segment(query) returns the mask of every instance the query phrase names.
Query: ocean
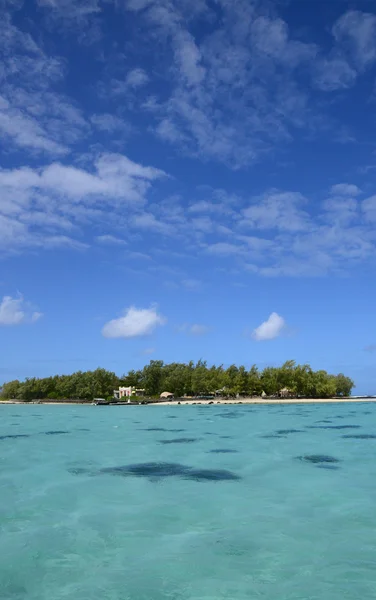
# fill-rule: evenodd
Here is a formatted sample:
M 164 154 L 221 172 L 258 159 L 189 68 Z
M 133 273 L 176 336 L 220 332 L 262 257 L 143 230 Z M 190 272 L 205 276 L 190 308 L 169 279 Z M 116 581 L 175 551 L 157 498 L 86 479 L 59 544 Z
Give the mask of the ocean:
M 1 600 L 259 600 L 374 600 L 376 593 L 376 403 L 232 406 L 141 406 L 129 407 L 0 405 L 0 596 Z

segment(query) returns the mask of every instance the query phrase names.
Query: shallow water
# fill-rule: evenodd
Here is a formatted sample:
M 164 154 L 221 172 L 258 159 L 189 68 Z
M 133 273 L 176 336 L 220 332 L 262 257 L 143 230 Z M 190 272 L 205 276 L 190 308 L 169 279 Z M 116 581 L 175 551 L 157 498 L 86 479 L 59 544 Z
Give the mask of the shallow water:
M 54 406 L 1 406 L 0 447 L 0 598 L 4 600 L 203 600 L 264 598 L 268 600 L 374 600 L 376 585 L 376 404 L 325 405 L 130 407 Z

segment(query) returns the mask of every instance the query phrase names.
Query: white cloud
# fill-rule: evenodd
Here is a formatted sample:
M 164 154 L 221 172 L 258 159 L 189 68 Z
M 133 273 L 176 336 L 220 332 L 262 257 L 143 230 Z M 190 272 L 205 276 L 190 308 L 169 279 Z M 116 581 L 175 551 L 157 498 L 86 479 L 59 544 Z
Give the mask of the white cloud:
M 314 63 L 313 70 L 313 75 L 314 85 L 319 89 L 323 91 L 331 91 L 345 89 L 353 85 L 358 75 L 357 71 L 349 65 L 347 61 L 341 56 L 329 58 L 321 58 Z
M 261 324 L 261 325 L 254 329 L 252 336 L 256 341 L 262 341 L 274 339 L 281 335 L 285 326 L 285 320 L 279 315 L 275 312 L 273 312 L 266 321 Z
M 149 80 L 147 73 L 143 69 L 139 68 L 135 68 L 128 73 L 125 81 L 126 85 L 132 88 L 136 88 L 141 87 L 147 84 Z
M 214 11 L 205 2 L 195 3 L 146 0 L 128 0 L 126 8 L 137 14 L 137 18 L 148 26 L 144 39 L 147 44 L 152 35 L 164 42 L 159 46 L 169 68 L 169 86 L 163 85 L 163 94 L 148 99 L 142 105 L 156 120 L 154 131 L 160 138 L 179 147 L 184 153 L 226 163 L 233 169 L 255 162 L 259 156 L 273 150 L 277 141 L 290 141 L 296 128 L 317 127 L 318 121 L 312 118 L 307 95 L 294 73 L 297 68 L 313 59 L 317 52 L 317 46 L 293 38 L 286 23 L 281 19 L 264 16 L 262 9 L 249 2 L 217 2 Z M 191 26 L 196 15 L 210 23 L 206 33 L 204 28 Z
M 38 123 L 36 119 L 26 114 L 22 111 L 16 108 L 11 107 L 9 103 L 5 99 L 0 97 L 0 136 L 13 142 L 16 146 L 29 148 L 39 151 L 43 151 L 54 154 L 64 154 L 68 151 L 66 147 L 53 140 L 45 129 Z
M 314 58 L 317 52 L 317 47 L 313 44 L 304 43 L 290 39 L 287 25 L 282 19 L 278 18 L 274 19 L 261 16 L 256 19 L 252 24 L 251 28 L 252 32 L 252 41 L 256 49 L 263 54 L 279 63 L 284 64 L 290 68 L 294 68 L 304 61 Z
M 31 305 L 25 301 L 20 294 L 18 297 L 14 298 L 10 296 L 4 296 L 0 304 L 0 325 L 18 325 L 24 323 L 33 323 L 40 319 L 43 316 L 41 312 L 33 311 Z
M 169 224 L 157 219 L 152 213 L 145 212 L 134 216 L 133 221 L 133 225 L 137 228 L 142 230 L 146 230 L 153 231 L 160 234 L 165 235 L 176 235 L 176 230 L 173 225 Z
M 106 235 L 101 235 L 96 237 L 96 241 L 100 243 L 100 244 L 121 245 L 126 245 L 127 243 L 125 240 L 112 235 L 113 234 L 104 234 Z
M 123 136 L 132 133 L 132 126 L 127 122 L 120 118 L 115 115 L 107 113 L 102 114 L 94 114 L 90 119 L 91 123 L 99 130 L 109 133 L 121 133 Z
M 242 223 L 246 227 L 257 229 L 277 229 L 291 232 L 305 230 L 309 227 L 309 215 L 301 209 L 301 205 L 307 203 L 305 198 L 300 192 L 282 192 L 272 191 L 266 194 L 251 206 L 243 211 L 246 220 Z
M 324 201 L 323 206 L 331 223 L 345 225 L 355 220 L 358 216 L 359 206 L 357 200 L 351 197 L 337 196 L 339 197 L 334 196 Z M 323 215 L 324 219 L 325 215 Z
M 9 252 L 14 248 L 18 249 L 35 246 L 50 245 L 65 242 L 82 248 L 82 240 L 69 241 L 64 232 L 64 238 L 60 237 L 61 230 L 70 230 L 76 234 L 80 234 L 79 225 L 92 223 L 101 224 L 102 231 L 106 225 L 110 228 L 125 226 L 129 219 L 124 205 L 135 204 L 141 207 L 145 202 L 146 195 L 153 182 L 165 176 L 164 172 L 158 169 L 141 165 L 120 154 L 105 153 L 98 156 L 94 161 L 93 166 L 86 169 L 56 162 L 40 168 L 24 167 L 0 171 L 0 230 L 4 230 L 4 236 L 0 236 L 0 247 Z M 120 236 L 111 233 L 109 238 L 100 234 L 97 241 L 101 243 L 119 243 Z M 162 223 L 158 229 L 169 228 Z M 144 220 L 139 226 L 148 224 Z
M 218 242 L 207 246 L 206 250 L 211 254 L 217 255 L 228 256 L 240 254 L 244 252 L 244 249 L 240 246 L 233 244 L 225 242 Z
M 102 335 L 107 338 L 130 338 L 148 335 L 152 333 L 157 326 L 164 325 L 167 321 L 163 316 L 158 313 L 156 307 L 152 307 L 148 309 L 139 309 L 133 306 L 126 309 L 123 316 L 112 320 L 105 324 L 102 330 Z
M 366 220 L 372 223 L 376 223 L 376 194 L 365 199 L 362 203 L 362 210 L 365 216 Z
M 333 34 L 337 42 L 340 43 L 344 50 L 349 55 L 349 60 L 354 62 L 357 67 L 362 70 L 369 66 L 376 61 L 376 15 L 354 10 L 350 10 L 339 18 L 333 27 Z
M 333 185 L 330 190 L 331 194 L 337 196 L 357 196 L 361 194 L 362 193 L 360 189 L 356 185 L 352 184 L 345 183 L 341 183 L 339 184 Z

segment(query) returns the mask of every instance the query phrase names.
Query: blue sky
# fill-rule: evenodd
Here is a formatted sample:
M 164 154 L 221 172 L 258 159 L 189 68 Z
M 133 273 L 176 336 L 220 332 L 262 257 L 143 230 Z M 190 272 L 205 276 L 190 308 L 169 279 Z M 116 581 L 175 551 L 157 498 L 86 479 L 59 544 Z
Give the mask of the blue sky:
M 0 247 L 1 257 L 0 292 L 1 380 L 103 367 L 122 373 L 153 359 L 176 361 L 204 358 L 210 363 L 276 365 L 289 358 L 354 377 L 358 393 L 376 392 L 374 380 L 376 349 L 374 298 L 376 198 L 375 180 L 376 84 L 376 9 L 373 2 L 324 2 L 231 0 L 0 0 Z

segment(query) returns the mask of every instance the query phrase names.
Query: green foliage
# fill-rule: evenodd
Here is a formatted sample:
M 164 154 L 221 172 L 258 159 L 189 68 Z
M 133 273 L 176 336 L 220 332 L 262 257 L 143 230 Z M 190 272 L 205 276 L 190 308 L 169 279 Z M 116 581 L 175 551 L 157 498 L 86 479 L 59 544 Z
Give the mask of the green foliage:
M 27 401 L 38 399 L 80 399 L 91 400 L 96 397 L 113 399 L 113 390 L 121 386 L 132 386 L 145 389 L 147 398 L 159 397 L 160 393 L 166 391 L 173 393 L 176 398 L 186 395 L 208 396 L 217 392 L 227 397 L 242 396 L 256 396 L 264 392 L 269 396 L 276 396 L 286 387 L 290 395 L 303 397 L 324 398 L 335 396 L 349 396 L 354 385 L 353 381 L 341 373 L 337 375 L 331 375 L 322 370 L 314 372 L 309 365 L 298 365 L 293 361 L 287 361 L 280 367 L 267 367 L 261 372 L 254 364 L 249 371 L 243 366 L 230 365 L 226 370 L 223 365 L 209 367 L 205 361 L 166 364 L 162 361 L 153 360 L 141 370 L 136 371 L 132 370 L 120 378 L 113 373 L 100 368 L 93 371 L 83 372 L 79 371 L 70 375 L 55 376 L 41 379 L 30 378 L 22 382 L 15 380 L 4 384 L 1 396 L 5 399 L 16 399 Z M 144 398 L 132 398 L 132 401 L 145 402 Z
M 102 397 L 113 396 L 113 390 L 119 386 L 119 378 L 113 373 L 99 367 L 96 371 L 78 372 L 72 374 L 39 379 L 35 378 L 27 378 L 24 382 L 14 381 L 4 384 L 1 396 L 7 399 L 17 399 L 25 401 L 31 401 L 37 399 L 50 399 L 48 400 L 73 398 L 90 400 L 96 397 Z
M 352 388 L 354 387 L 354 382 L 348 377 L 347 377 L 341 373 L 336 376 L 336 393 L 338 396 L 342 396 L 347 397 L 351 395 Z

